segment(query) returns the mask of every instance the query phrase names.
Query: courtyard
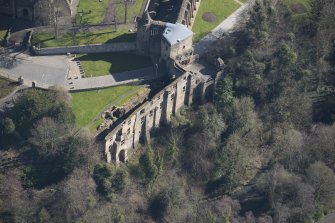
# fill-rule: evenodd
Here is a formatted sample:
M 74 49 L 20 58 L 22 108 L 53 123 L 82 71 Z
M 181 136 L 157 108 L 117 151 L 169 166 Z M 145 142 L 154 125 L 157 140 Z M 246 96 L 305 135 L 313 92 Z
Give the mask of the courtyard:
M 85 54 L 81 54 L 77 55 L 77 57 L 83 66 L 85 73 L 86 77 L 99 76 L 107 75 L 117 73 L 144 68 L 152 66 L 152 63 L 150 57 L 137 55 L 124 52 L 115 52 L 111 53 L 107 53 Z
M 202 0 L 200 4 L 194 24 L 192 30 L 195 34 L 194 41 L 197 42 L 206 35 L 223 21 L 231 14 L 239 8 L 240 4 L 233 0 Z

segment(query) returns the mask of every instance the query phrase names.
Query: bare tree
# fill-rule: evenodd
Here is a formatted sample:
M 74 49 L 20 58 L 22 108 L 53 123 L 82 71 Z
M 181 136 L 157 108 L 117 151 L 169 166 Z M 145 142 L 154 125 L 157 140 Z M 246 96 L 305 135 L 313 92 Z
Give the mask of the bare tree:
M 308 168 L 307 172 L 307 176 L 309 181 L 314 188 L 315 190 L 315 197 L 316 201 L 324 205 L 329 208 L 334 208 L 335 206 L 335 175 L 333 171 L 322 162 L 318 161 L 313 164 Z

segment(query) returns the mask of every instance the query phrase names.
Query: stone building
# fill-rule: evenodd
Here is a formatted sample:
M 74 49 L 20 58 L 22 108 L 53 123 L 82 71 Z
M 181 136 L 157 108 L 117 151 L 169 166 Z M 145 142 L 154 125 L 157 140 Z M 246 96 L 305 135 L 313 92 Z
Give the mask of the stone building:
M 0 0 L 0 14 L 10 16 L 13 18 L 18 18 L 30 21 L 35 25 L 49 25 L 53 23 L 55 16 L 59 17 L 70 16 L 72 15 L 71 5 L 74 0 Z
M 136 149 L 137 144 L 140 142 L 146 142 L 150 141 L 150 130 L 154 128 L 158 128 L 161 124 L 170 122 L 171 116 L 176 114 L 179 108 L 185 105 L 190 105 L 194 102 L 198 102 L 205 101 L 205 98 L 213 85 L 213 79 L 204 80 L 201 76 L 194 73 L 186 72 L 184 74 L 177 78 L 170 84 L 161 91 L 130 114 L 126 115 L 121 123 L 114 127 L 112 131 L 105 137 L 105 153 L 107 162 L 115 161 L 117 163 L 127 161 L 127 155 Z
M 144 8 L 144 12 L 142 16 L 137 18 L 137 48 L 140 53 L 149 54 L 156 58 L 160 64 L 163 64 L 170 70 L 175 60 L 183 60 L 179 62 L 185 63 L 190 62 L 193 55 L 193 49 L 192 44 L 193 34 L 191 30 L 192 22 L 194 20 L 197 8 L 197 4 L 199 4 L 201 0 L 172 0 L 168 1 L 160 0 L 148 0 Z
M 160 66 L 164 65 L 169 75 L 175 80 L 153 97 L 141 105 L 134 111 L 124 116 L 115 126 L 111 126 L 111 130 L 105 138 L 105 153 L 107 162 L 115 161 L 116 163 L 123 162 L 127 160 L 128 153 L 132 152 L 140 142 L 146 142 L 150 141 L 150 130 L 160 127 L 164 123 L 169 123 L 171 116 L 176 114 L 179 108 L 185 105 L 190 105 L 194 102 L 203 102 L 213 89 L 215 83 L 214 79 L 183 69 L 188 65 L 194 61 L 193 38 L 194 33 L 191 31 L 192 23 L 196 15 L 197 6 L 200 4 L 200 0 L 147 0 L 145 3 L 142 16 L 137 18 L 137 35 L 136 44 L 138 53 L 148 54 L 154 58 Z

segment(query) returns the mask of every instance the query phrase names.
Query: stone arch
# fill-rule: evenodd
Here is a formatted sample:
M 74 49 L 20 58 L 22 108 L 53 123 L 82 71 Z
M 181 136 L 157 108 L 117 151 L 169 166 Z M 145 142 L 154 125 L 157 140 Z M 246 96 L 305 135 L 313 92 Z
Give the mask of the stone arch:
M 123 149 L 119 152 L 118 157 L 119 161 L 124 162 L 126 161 L 126 151 Z

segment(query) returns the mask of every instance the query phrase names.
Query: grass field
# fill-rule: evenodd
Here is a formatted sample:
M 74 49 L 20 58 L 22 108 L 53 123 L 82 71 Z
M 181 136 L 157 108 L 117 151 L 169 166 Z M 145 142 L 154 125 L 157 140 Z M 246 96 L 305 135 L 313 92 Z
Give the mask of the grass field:
M 2 41 L 4 39 L 7 32 L 7 30 L 3 29 L 5 30 L 0 29 L 0 41 Z
M 129 23 L 133 23 L 135 16 L 138 16 L 140 12 L 142 5 L 144 1 L 145 0 L 135 0 L 137 1 L 132 4 L 131 3 L 128 7 L 127 14 L 127 22 Z M 117 16 L 117 20 L 121 22 L 125 21 L 124 20 L 125 13 L 125 9 L 124 4 L 120 3 L 122 4 L 118 4 L 116 10 Z
M 116 73 L 121 72 L 138 69 L 147 67 L 152 66 L 152 63 L 150 57 L 142 56 L 134 54 L 127 53 L 121 52 L 116 52 L 112 53 L 107 53 L 85 54 L 77 55 L 77 57 L 80 61 L 84 68 L 85 73 L 88 77 L 93 76 L 98 76 L 107 75 L 111 73 Z
M 103 22 L 106 11 L 111 0 L 103 0 L 100 2 L 96 0 L 95 1 L 89 0 L 80 0 L 78 8 L 78 12 L 76 16 L 76 21 L 77 25 L 84 24 L 91 25 L 95 25 L 100 24 Z M 133 3 L 128 5 L 127 14 L 127 22 L 131 23 L 134 21 L 134 17 L 138 15 L 144 0 L 137 0 Z M 114 5 L 115 8 L 117 21 L 122 22 L 124 21 L 125 11 L 125 7 L 122 1 L 117 1 L 118 3 Z M 79 13 L 83 10 L 82 18 Z
M 80 0 L 79 3 L 76 18 L 76 22 L 77 24 L 81 24 L 94 25 L 99 24 L 103 21 L 106 9 L 108 5 L 111 0 L 103 0 L 99 1 L 95 0 Z M 83 9 L 82 19 L 80 16 L 79 11 L 80 13 Z
M 107 106 L 112 104 L 118 106 L 120 106 L 133 97 L 145 87 L 143 86 L 118 86 L 104 89 L 88 91 L 79 92 L 71 93 L 72 97 L 72 106 L 76 119 L 76 126 L 81 127 L 97 124 L 95 118 L 99 119 L 99 113 L 103 111 Z
M 202 0 L 193 26 L 193 32 L 195 32 L 195 42 L 197 42 L 214 28 L 218 25 L 232 13 L 240 7 L 240 5 L 233 0 Z M 203 17 L 205 13 L 211 13 L 215 16 L 215 20 L 211 22 L 208 22 L 203 19 Z
M 135 41 L 136 35 L 135 33 L 128 33 L 127 29 L 123 27 L 119 27 L 116 31 L 112 28 L 102 30 L 94 32 L 87 33 L 79 32 L 75 34 L 71 33 L 67 33 L 62 35 L 56 40 L 53 33 L 37 33 L 33 34 L 32 40 L 32 44 L 36 46 L 39 42 L 42 48 L 51 47 L 67 46 L 71 46 L 89 44 L 107 43 L 112 42 L 130 42 Z

